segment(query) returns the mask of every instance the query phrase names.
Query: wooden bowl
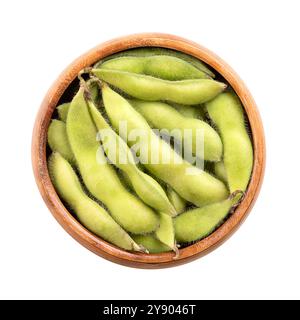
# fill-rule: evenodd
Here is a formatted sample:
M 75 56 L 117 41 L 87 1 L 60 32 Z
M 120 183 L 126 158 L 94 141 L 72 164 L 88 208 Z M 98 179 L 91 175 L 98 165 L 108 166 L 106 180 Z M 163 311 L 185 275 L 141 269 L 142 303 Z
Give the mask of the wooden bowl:
M 132 267 L 147 268 L 158 268 L 169 267 L 185 263 L 200 257 L 211 251 L 224 242 L 243 222 L 250 211 L 258 195 L 263 178 L 265 163 L 265 145 L 263 127 L 256 105 L 250 93 L 241 79 L 223 60 L 207 49 L 191 41 L 172 35 L 156 33 L 146 33 L 127 36 L 112 40 L 99 45 L 78 58 L 66 68 L 50 88 L 43 101 L 37 115 L 33 132 L 32 145 L 32 162 L 36 181 L 42 197 L 55 218 L 68 233 L 81 244 L 98 255 L 116 263 Z M 148 254 L 128 252 L 118 248 L 93 234 L 80 224 L 65 207 L 58 196 L 53 186 L 48 173 L 46 157 L 47 131 L 53 113 L 58 103 L 66 90 L 74 80 L 81 69 L 92 65 L 100 59 L 117 52 L 132 48 L 149 46 L 168 48 L 184 52 L 202 60 L 219 73 L 228 82 L 238 95 L 243 105 L 248 118 L 253 137 L 254 157 L 254 164 L 252 177 L 245 197 L 233 214 L 214 232 L 209 236 L 194 244 L 180 250 L 180 258 L 174 261 L 174 253 Z

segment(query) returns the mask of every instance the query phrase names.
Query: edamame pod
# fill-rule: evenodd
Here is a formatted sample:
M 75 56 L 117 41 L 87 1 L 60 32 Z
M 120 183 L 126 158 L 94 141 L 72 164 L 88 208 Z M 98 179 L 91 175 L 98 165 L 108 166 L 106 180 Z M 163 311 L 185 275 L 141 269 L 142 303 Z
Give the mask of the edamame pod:
M 68 141 L 66 130 L 66 126 L 64 122 L 59 120 L 53 119 L 50 124 L 48 130 L 48 143 L 50 147 L 53 152 L 57 151 L 58 152 L 68 161 L 73 165 L 75 164 L 75 159 L 72 152 L 70 145 Z
M 101 60 L 95 64 L 95 68 L 97 68 L 105 61 L 116 58 L 125 56 L 144 57 L 154 56 L 157 55 L 164 56 L 164 55 L 176 57 L 190 63 L 198 69 L 204 72 L 209 76 L 214 78 L 215 76 L 213 72 L 200 60 L 188 54 L 178 51 L 165 48 L 155 47 L 145 47 L 143 48 L 136 48 L 120 52 L 109 56 Z
M 175 240 L 174 228 L 173 224 L 173 220 L 170 215 L 166 214 L 162 212 L 159 212 L 160 224 L 158 229 L 154 233 L 157 239 L 159 240 L 177 253 L 178 253 L 178 251 Z M 127 187 L 131 190 L 134 191 L 132 184 L 128 176 L 125 172 L 122 172 L 122 176 L 125 182 Z M 174 190 L 173 193 L 177 193 Z M 180 197 L 179 195 L 176 196 Z
M 218 81 L 207 79 L 198 79 L 174 81 L 165 80 L 145 75 L 138 74 L 121 71 L 104 69 L 92 69 L 92 73 L 102 80 L 120 89 L 135 98 L 148 101 L 153 101 L 166 100 L 181 104 L 194 105 L 202 103 L 211 100 L 226 88 L 226 85 Z
M 97 131 L 89 112 L 84 95 L 84 90 L 82 86 L 72 100 L 67 119 L 67 135 L 81 175 L 87 188 L 92 195 L 103 203 L 109 210 L 114 219 L 126 230 L 132 233 L 147 233 L 155 231 L 159 225 L 159 220 L 154 211 L 134 196 L 123 186 L 116 173 L 113 167 L 109 164 L 99 143 L 96 139 Z
M 120 169 L 126 173 L 126 175 L 130 180 L 133 189 L 139 197 L 142 200 L 147 204 L 158 211 L 161 211 L 170 215 L 174 216 L 177 214 L 175 209 L 170 202 L 162 187 L 150 176 L 141 171 L 136 164 L 132 152 L 123 139 L 114 132 L 98 110 L 92 101 L 87 101 L 90 113 L 101 136 L 101 130 L 105 130 L 105 135 L 103 138 L 107 137 L 109 139 L 107 150 L 103 144 L 103 147 L 105 152 L 110 161 Z
M 131 191 L 134 191 L 133 188 L 132 184 L 128 176 L 125 171 L 120 170 L 118 173 L 120 177 L 121 182 L 123 183 L 125 187 Z
M 167 186 L 167 195 L 170 201 L 173 205 L 175 209 L 178 214 L 183 212 L 185 210 L 186 206 L 187 203 L 185 199 L 184 199 L 174 190 L 171 187 Z
M 218 162 L 214 163 L 214 173 L 218 179 L 219 179 L 225 183 L 227 183 L 227 176 L 225 166 L 223 161 Z
M 207 123 L 199 119 L 191 119 L 183 116 L 168 104 L 160 102 L 149 102 L 137 100 L 129 100 L 130 104 L 155 128 L 160 129 L 167 129 L 174 138 L 181 143 L 181 145 L 190 150 L 191 150 L 194 155 L 205 160 L 212 161 L 218 161 L 222 158 L 223 147 L 221 139 L 216 131 Z M 203 145 L 201 149 L 200 144 L 204 144 Z
M 83 190 L 78 178 L 70 164 L 58 153 L 54 152 L 50 157 L 48 161 L 49 172 L 55 188 L 59 195 L 74 211 L 79 221 L 90 231 L 111 243 L 126 250 L 142 251 L 141 249 L 133 240 L 111 217 L 104 208 L 103 208 L 87 196 Z
M 168 184 L 182 197 L 198 206 L 220 201 L 227 197 L 228 191 L 223 183 L 214 177 L 184 160 L 173 150 L 171 146 L 161 139 L 153 132 L 145 119 L 131 106 L 127 100 L 113 90 L 107 85 L 103 83 L 102 91 L 102 95 L 105 109 L 112 125 L 124 140 L 128 140 L 129 145 L 134 146 L 135 142 L 127 137 L 123 131 L 119 133 L 119 125 L 120 121 L 126 121 L 128 132 L 136 129 L 143 130 L 143 135 L 146 136 L 149 148 L 140 148 L 139 153 L 139 157 L 143 165 L 154 175 Z M 155 161 L 152 161 L 152 156 L 156 157 Z
M 159 228 L 155 231 L 155 234 L 158 240 L 159 240 L 170 248 L 175 251 L 177 251 L 177 248 L 175 242 L 175 236 L 173 222 L 173 218 L 168 215 L 164 213 L 160 212 L 159 214 L 160 218 L 160 224 Z
M 141 246 L 148 250 L 149 252 L 150 253 L 159 253 L 171 251 L 171 249 L 160 241 L 154 236 L 152 234 L 150 235 L 132 235 L 133 240 Z
M 175 236 L 176 240 L 180 243 L 184 243 L 199 240 L 207 236 L 211 233 L 221 224 L 228 214 L 230 210 L 241 198 L 236 195 L 240 192 L 235 192 L 227 199 L 223 201 L 187 211 L 183 213 L 174 219 Z
M 64 122 L 66 122 L 67 116 L 68 111 L 71 103 L 67 102 L 69 103 L 64 103 L 60 105 L 57 107 L 58 115 L 59 119 Z
M 113 59 L 103 62 L 104 63 L 97 67 L 101 69 L 106 69 L 117 70 L 147 75 L 167 80 L 201 79 L 210 78 L 206 73 L 198 69 L 191 64 L 181 59 L 175 57 L 169 56 L 161 56 L 157 56 L 139 57 L 121 57 Z
M 171 106 L 176 109 L 179 113 L 188 118 L 197 119 L 203 120 L 205 118 L 203 108 L 203 106 L 199 105 L 192 106 L 176 104 L 173 103 Z
M 237 96 L 231 92 L 227 92 L 220 95 L 212 101 L 206 104 L 207 111 L 210 117 L 217 127 L 220 133 L 224 147 L 224 164 L 227 175 L 227 179 L 230 191 L 239 190 L 245 191 L 249 182 L 252 171 L 253 163 L 253 150 L 251 141 L 246 129 L 244 116 L 243 112 L 243 108 Z

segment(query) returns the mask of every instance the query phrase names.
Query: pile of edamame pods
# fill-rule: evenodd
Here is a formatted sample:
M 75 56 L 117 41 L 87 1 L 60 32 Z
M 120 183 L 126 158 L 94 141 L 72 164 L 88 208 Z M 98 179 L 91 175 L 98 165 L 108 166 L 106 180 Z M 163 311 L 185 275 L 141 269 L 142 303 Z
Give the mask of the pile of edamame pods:
M 48 143 L 51 150 L 48 160 L 49 173 L 54 186 L 61 199 L 83 226 L 101 238 L 125 250 L 152 253 L 174 251 L 178 257 L 178 247 L 188 245 L 209 235 L 221 224 L 240 202 L 247 188 L 251 176 L 253 163 L 253 150 L 242 105 L 234 92 L 223 83 L 214 79 L 214 73 L 201 61 L 184 53 L 162 48 L 141 48 L 129 50 L 107 57 L 79 74 L 79 87 L 71 101 L 58 106 L 48 130 Z M 174 146 L 178 142 L 196 158 L 202 158 L 205 167 L 200 168 L 184 158 Z M 137 141 L 127 138 L 137 130 L 142 130 L 147 136 L 147 149 L 142 146 L 136 150 Z M 175 133 L 168 142 L 154 131 L 163 130 Z M 114 139 L 114 152 L 108 148 L 107 137 Z M 202 149 L 197 143 L 196 132 L 202 132 Z M 193 139 L 186 139 L 185 130 L 189 130 Z M 157 156 L 157 162 L 149 161 L 150 154 Z M 126 123 L 126 132 L 121 129 L 120 123 Z M 165 157 L 171 161 L 164 161 Z

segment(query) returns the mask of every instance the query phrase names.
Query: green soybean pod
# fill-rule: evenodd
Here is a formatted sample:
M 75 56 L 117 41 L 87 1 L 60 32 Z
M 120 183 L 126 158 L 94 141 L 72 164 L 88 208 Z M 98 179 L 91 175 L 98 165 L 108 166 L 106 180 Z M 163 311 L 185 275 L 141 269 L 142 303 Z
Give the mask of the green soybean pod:
M 58 152 L 73 165 L 75 164 L 75 159 L 72 152 L 70 145 L 68 141 L 66 130 L 66 126 L 64 122 L 59 120 L 53 119 L 50 124 L 48 130 L 48 143 L 50 147 L 53 152 L 57 151 Z
M 176 109 L 179 113 L 188 118 L 197 119 L 203 120 L 205 117 L 203 109 L 203 106 L 199 105 L 192 106 L 177 104 L 173 103 L 171 106 Z
M 173 220 L 171 216 L 166 214 L 162 212 L 159 212 L 160 221 L 160 225 L 158 229 L 155 232 L 155 234 L 158 240 L 159 240 L 170 248 L 175 251 L 177 251 L 177 248 L 175 242 L 175 235 L 173 223 Z
M 176 245 L 174 229 L 173 220 L 171 216 L 162 212 L 158 212 L 160 221 L 159 226 L 159 228 L 154 232 L 155 237 L 170 248 L 178 254 L 178 250 Z M 121 174 L 124 180 L 126 185 L 129 189 L 134 191 L 132 184 L 128 176 L 124 171 L 122 174 Z
M 162 243 L 172 249 L 177 254 L 178 254 L 178 250 L 176 245 L 174 229 L 173 220 L 171 216 L 162 212 L 158 212 L 160 221 L 159 226 L 159 227 L 155 232 L 154 234 L 157 239 Z M 128 176 L 125 172 L 122 172 L 121 174 L 126 185 L 129 189 L 134 191 L 132 184 Z
M 200 70 L 204 72 L 209 76 L 213 78 L 215 77 L 214 73 L 200 60 L 192 56 L 179 51 L 158 47 L 144 47 L 142 48 L 136 48 L 120 52 L 109 56 L 101 60 L 95 64 L 95 68 L 97 68 L 105 61 L 116 58 L 121 57 L 147 57 L 159 55 L 164 57 L 164 55 L 169 56 L 175 57 L 183 60 L 191 64 Z
M 173 81 L 165 80 L 145 75 L 138 74 L 115 70 L 103 69 L 92 69 L 92 73 L 102 80 L 120 89 L 127 94 L 138 99 L 149 101 L 153 101 L 166 100 L 181 104 L 192 105 L 196 105 L 211 100 L 226 88 L 226 85 L 217 81 L 209 79 L 197 79 Z
M 192 151 L 194 155 L 209 161 L 220 161 L 222 156 L 223 148 L 221 139 L 216 131 L 207 123 L 199 119 L 186 118 L 168 104 L 160 102 L 149 102 L 137 100 L 130 100 L 131 105 L 149 122 L 152 127 L 159 129 L 167 129 L 170 134 L 186 148 Z M 203 148 L 198 147 L 203 143 Z M 186 133 L 191 133 L 191 135 L 186 135 Z
M 176 211 L 171 203 L 162 187 L 150 176 L 141 171 L 136 164 L 132 152 L 123 139 L 114 132 L 98 110 L 92 101 L 88 101 L 89 110 L 101 137 L 101 131 L 108 140 L 108 149 L 103 145 L 104 150 L 107 156 L 112 163 L 121 170 L 125 172 L 132 185 L 133 189 L 139 197 L 142 200 L 147 204 L 158 211 L 161 211 L 170 215 L 173 216 L 177 215 Z
M 67 122 L 67 135 L 81 175 L 85 185 L 91 194 L 106 206 L 115 220 L 126 230 L 132 233 L 147 233 L 155 231 L 159 225 L 159 219 L 153 210 L 129 192 L 123 185 L 119 179 L 113 167 L 108 163 L 100 144 L 96 139 L 97 131 L 89 112 L 88 106 L 85 99 L 83 86 L 81 87 L 73 99 L 68 113 Z
M 167 195 L 170 201 L 173 205 L 175 209 L 178 214 L 182 213 L 185 209 L 187 204 L 187 201 L 181 197 L 178 193 L 169 186 L 167 186 Z
M 182 197 L 198 206 L 220 201 L 227 197 L 228 191 L 223 183 L 208 173 L 192 165 L 183 159 L 173 150 L 171 146 L 157 136 L 151 129 L 147 122 L 129 103 L 126 99 L 111 89 L 108 85 L 104 84 L 102 88 L 102 96 L 105 109 L 112 125 L 125 141 L 128 138 L 128 144 L 134 147 L 135 142 L 129 138 L 124 132 L 120 132 L 119 127 L 120 121 L 126 121 L 129 134 L 133 130 L 137 129 L 143 131 L 143 135 L 146 136 L 150 147 L 146 149 L 141 147 L 139 151 L 139 156 L 142 163 L 152 174 L 169 185 Z M 152 161 L 152 156 L 155 156 L 155 161 Z M 169 161 L 164 161 L 165 158 Z
M 69 101 L 68 103 L 64 103 L 59 105 L 58 107 L 57 105 L 58 116 L 61 121 L 66 122 L 67 116 L 68 111 L 71 103 Z
M 210 117 L 217 127 L 220 133 L 224 147 L 224 163 L 230 192 L 237 190 L 245 191 L 249 182 L 252 171 L 253 163 L 253 150 L 251 141 L 246 129 L 244 116 L 243 112 L 243 108 L 237 96 L 231 92 L 227 92 L 220 95 L 212 101 L 206 104 L 207 111 Z
M 106 69 L 117 70 L 147 75 L 167 80 L 199 79 L 210 78 L 206 73 L 198 69 L 191 64 L 181 59 L 175 57 L 169 56 L 150 56 L 146 57 L 121 57 L 113 59 L 103 62 L 98 68 L 102 69 Z
M 148 235 L 132 235 L 133 240 L 138 244 L 144 248 L 150 253 L 159 253 L 171 251 L 172 249 L 167 246 L 157 239 L 154 235 L 150 234 Z
M 133 191 L 133 187 L 129 178 L 125 171 L 119 170 L 118 174 L 120 178 L 121 181 L 125 187 L 129 190 Z
M 214 173 L 218 179 L 219 179 L 225 183 L 227 183 L 227 175 L 224 163 L 225 162 L 222 161 L 214 163 Z
M 237 202 L 241 200 L 240 191 L 236 191 L 227 199 L 223 201 L 187 211 L 178 216 L 174 220 L 175 236 L 177 243 L 184 243 L 199 240 L 207 236 L 215 230 L 224 220 L 229 213 L 232 207 L 237 205 Z
M 106 211 L 106 210 L 99 205 L 87 196 L 83 190 L 78 178 L 72 167 L 58 152 L 54 152 L 49 158 L 48 165 L 50 176 L 55 188 L 59 195 L 74 211 L 79 221 L 90 231 L 111 243 L 123 249 L 127 250 L 142 251 L 141 249 L 134 241 L 112 218 Z

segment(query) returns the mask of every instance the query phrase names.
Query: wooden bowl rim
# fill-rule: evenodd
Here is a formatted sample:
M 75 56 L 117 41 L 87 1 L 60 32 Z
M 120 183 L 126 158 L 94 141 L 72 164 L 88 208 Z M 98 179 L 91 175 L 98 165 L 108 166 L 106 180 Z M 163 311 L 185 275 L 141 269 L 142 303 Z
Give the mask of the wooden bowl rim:
M 70 235 L 84 246 L 93 252 L 113 262 L 132 267 L 147 268 L 159 268 L 175 266 L 199 258 L 216 248 L 232 235 L 248 215 L 256 200 L 263 180 L 265 164 L 265 140 L 262 122 L 255 102 L 246 86 L 240 78 L 227 63 L 211 51 L 196 43 L 174 35 L 158 33 L 144 33 L 125 36 L 102 43 L 78 58 L 65 69 L 51 87 L 44 98 L 37 115 L 33 131 L 32 144 L 32 164 L 37 185 L 46 204 L 55 218 Z M 252 132 L 254 152 L 254 163 L 252 177 L 244 199 L 232 215 L 215 231 L 209 236 L 194 244 L 180 250 L 180 258 L 174 261 L 174 253 L 148 254 L 127 252 L 103 240 L 85 229 L 67 210 L 59 198 L 51 182 L 48 171 L 46 156 L 47 132 L 52 114 L 59 100 L 66 89 L 75 78 L 80 70 L 93 64 L 100 59 L 117 52 L 133 48 L 150 46 L 168 48 L 184 52 L 202 60 L 222 75 L 235 91 L 239 97 L 247 114 Z

